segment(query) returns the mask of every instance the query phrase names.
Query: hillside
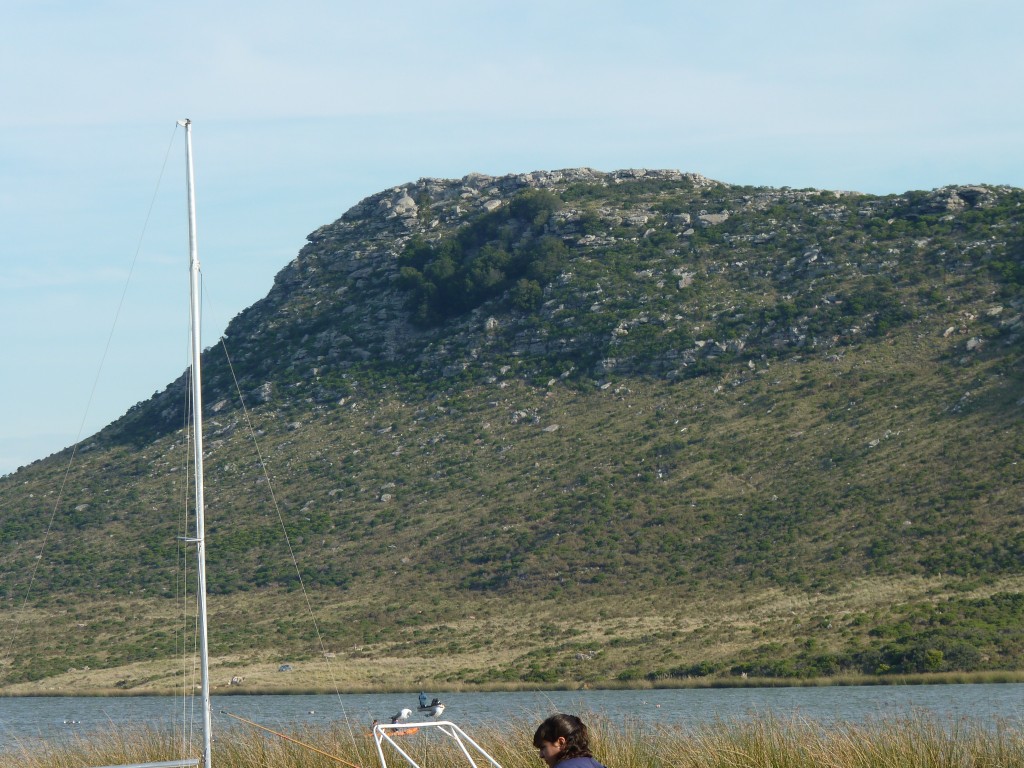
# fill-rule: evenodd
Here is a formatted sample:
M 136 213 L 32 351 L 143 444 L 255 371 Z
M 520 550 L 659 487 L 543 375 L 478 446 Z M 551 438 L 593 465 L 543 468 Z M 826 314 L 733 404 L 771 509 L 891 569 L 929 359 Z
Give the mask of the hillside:
M 327 675 L 351 688 L 518 684 L 588 684 L 749 674 L 786 677 L 1024 668 L 1024 528 L 1021 523 L 1024 308 L 1024 190 L 988 186 L 953 187 L 891 196 L 735 186 L 676 171 L 573 171 L 423 180 L 374 195 L 314 233 L 264 298 L 237 316 L 204 361 L 212 651 L 222 672 L 275 688 L 277 660 L 312 669 L 325 650 L 334 660 Z M 188 452 L 182 427 L 183 377 L 81 445 L 48 533 L 69 450 L 0 479 L 0 592 L 7 602 L 0 684 L 10 690 L 163 687 L 182 634 L 173 625 Z M 330 684 L 297 675 L 303 686 Z

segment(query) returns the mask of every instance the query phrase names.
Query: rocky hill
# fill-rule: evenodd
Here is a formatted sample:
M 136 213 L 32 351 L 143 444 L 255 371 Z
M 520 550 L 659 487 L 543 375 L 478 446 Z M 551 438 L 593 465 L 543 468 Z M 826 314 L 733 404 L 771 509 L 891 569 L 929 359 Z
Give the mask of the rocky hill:
M 1024 191 L 1006 187 L 964 186 L 890 196 L 736 186 L 677 171 L 572 171 L 424 180 L 375 194 L 314 234 L 263 299 L 237 316 L 204 362 L 212 606 L 225 619 L 247 606 L 256 612 L 243 621 L 211 622 L 223 663 L 255 669 L 268 657 L 342 657 L 351 686 L 564 684 L 749 674 L 795 676 L 1024 668 L 1024 530 L 1020 524 L 1024 322 Z M 67 451 L 0 480 L 0 591 L 20 615 L 0 675 L 9 685 L 77 685 L 63 667 L 110 669 L 122 688 L 164 684 L 155 671 L 124 673 L 125 665 L 172 655 L 178 636 L 161 628 L 175 583 L 177 522 L 162 519 L 169 499 L 184 496 L 187 451 L 182 426 L 183 377 L 82 445 L 59 498 Z M 107 643 L 92 600 L 109 594 L 129 606 L 137 625 L 116 617 L 130 643 Z M 320 637 L 288 597 L 300 584 L 313 594 Z M 53 618 L 80 628 L 72 637 L 45 633 Z

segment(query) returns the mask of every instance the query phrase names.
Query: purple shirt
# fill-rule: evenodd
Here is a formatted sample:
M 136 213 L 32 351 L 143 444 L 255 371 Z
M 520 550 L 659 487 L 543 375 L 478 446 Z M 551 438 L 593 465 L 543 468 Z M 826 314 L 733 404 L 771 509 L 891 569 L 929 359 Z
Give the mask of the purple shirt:
M 560 762 L 556 764 L 555 768 L 606 768 L 592 757 L 574 757 Z

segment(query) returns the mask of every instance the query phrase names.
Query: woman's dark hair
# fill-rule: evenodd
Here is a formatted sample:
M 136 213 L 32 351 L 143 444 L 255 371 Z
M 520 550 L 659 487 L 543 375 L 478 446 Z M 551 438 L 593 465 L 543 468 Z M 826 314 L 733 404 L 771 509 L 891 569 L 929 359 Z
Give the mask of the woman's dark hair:
M 590 757 L 589 738 L 589 733 L 585 724 L 576 716 L 564 714 L 556 714 L 546 719 L 536 730 L 533 741 L 535 747 L 540 748 L 542 742 L 554 743 L 559 737 L 565 737 L 566 745 L 560 755 L 560 759 L 568 759 L 576 757 Z

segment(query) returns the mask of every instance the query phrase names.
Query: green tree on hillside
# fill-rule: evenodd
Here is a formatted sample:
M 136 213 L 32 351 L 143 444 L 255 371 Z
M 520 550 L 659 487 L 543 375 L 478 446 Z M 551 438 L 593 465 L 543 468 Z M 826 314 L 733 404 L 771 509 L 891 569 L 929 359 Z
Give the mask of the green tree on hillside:
M 452 236 L 437 242 L 428 242 L 421 236 L 412 237 L 401 255 L 400 285 L 408 295 L 407 306 L 413 313 L 413 322 L 422 326 L 430 326 L 464 313 L 518 286 L 509 299 L 516 308 L 525 311 L 535 308 L 539 300 L 537 291 L 558 272 L 568 251 L 559 239 L 544 234 L 552 214 L 561 207 L 561 200 L 550 191 L 529 189 L 519 193 L 504 207 L 483 215 L 466 225 Z

